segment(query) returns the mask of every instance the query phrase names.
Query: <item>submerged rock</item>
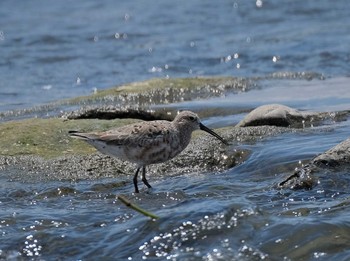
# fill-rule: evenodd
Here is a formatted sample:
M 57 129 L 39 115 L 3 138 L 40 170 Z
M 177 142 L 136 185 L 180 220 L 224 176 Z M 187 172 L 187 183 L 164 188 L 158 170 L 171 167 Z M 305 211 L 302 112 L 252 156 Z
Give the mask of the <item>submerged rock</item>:
M 342 142 L 318 156 L 312 160 L 312 164 L 313 164 L 319 167 L 331 167 L 329 168 L 347 165 L 350 165 L 350 138 L 349 138 Z
M 350 167 L 350 137 L 348 139 L 338 144 L 332 148 L 321 154 L 312 159 L 309 164 L 306 165 L 299 169 L 295 170 L 293 174 L 289 176 L 277 185 L 282 188 L 301 189 L 310 189 L 317 185 L 317 173 L 321 172 L 323 169 L 348 168 Z
M 300 189 L 311 189 L 315 186 L 317 181 L 312 173 L 316 170 L 315 166 L 311 165 L 305 165 L 305 166 L 301 168 L 294 171 L 294 173 L 286 178 L 281 182 L 278 185 L 279 188 Z

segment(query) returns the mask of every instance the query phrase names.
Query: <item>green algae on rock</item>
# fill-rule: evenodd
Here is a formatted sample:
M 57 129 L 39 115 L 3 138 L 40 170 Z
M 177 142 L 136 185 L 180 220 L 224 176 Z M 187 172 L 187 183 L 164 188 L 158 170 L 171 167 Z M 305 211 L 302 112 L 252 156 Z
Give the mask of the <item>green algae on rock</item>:
M 135 119 L 130 119 L 127 113 L 120 120 L 114 117 L 118 109 L 129 108 L 136 108 L 137 113 L 148 112 L 147 107 L 153 104 L 159 104 L 174 103 L 194 99 L 202 99 L 224 95 L 229 92 L 243 91 L 255 83 L 251 80 L 227 77 L 215 78 L 163 79 L 154 79 L 142 82 L 129 84 L 108 90 L 100 91 L 93 95 L 60 101 L 47 106 L 56 106 L 56 114 L 59 107 L 66 110 L 77 105 L 98 105 L 96 110 L 85 109 L 72 115 L 78 120 L 65 120 L 61 118 L 36 118 L 7 121 L 0 124 L 0 166 L 14 166 L 19 169 L 23 167 L 27 171 L 18 171 L 18 175 L 30 180 L 35 175 L 41 179 L 82 179 L 106 177 L 114 177 L 119 174 L 133 174 L 132 165 L 97 153 L 95 149 L 85 143 L 68 137 L 68 130 L 93 131 L 101 131 L 135 122 Z M 304 131 L 301 129 L 266 126 L 238 128 L 232 126 L 228 126 L 215 131 L 234 144 L 227 148 L 219 146 L 203 134 L 195 132 L 188 148 L 176 158 L 163 164 L 155 165 L 151 171 L 153 175 L 171 174 L 176 175 L 180 173 L 211 171 L 221 171 L 235 166 L 245 161 L 251 152 L 235 146 L 243 142 L 255 142 L 262 138 L 287 132 Z M 338 120 L 343 120 L 348 117 L 349 112 L 334 114 L 341 116 Z M 111 120 L 96 119 L 102 115 Z M 321 119 L 337 119 L 331 115 Z M 156 115 L 145 115 L 149 117 L 160 116 L 158 110 Z M 112 103 L 112 107 L 101 108 Z M 208 111 L 201 111 L 204 116 Z M 41 113 L 46 112 L 43 106 Z M 41 108 L 36 108 L 38 113 Z M 221 114 L 215 111 L 215 115 Z M 118 112 L 123 114 L 124 110 Z
M 162 79 L 157 78 L 144 81 L 131 83 L 104 90 L 98 91 L 92 95 L 79 97 L 66 100 L 69 103 L 75 104 L 93 99 L 94 100 L 103 99 L 101 100 L 119 99 L 122 101 L 130 98 L 139 100 L 139 103 L 145 102 L 155 104 L 177 102 L 194 99 L 218 96 L 227 91 L 244 90 L 252 84 L 250 80 L 242 78 L 224 77 L 198 77 L 194 78 Z M 127 94 L 131 97 L 126 97 Z
M 91 120 L 65 121 L 62 119 L 56 118 L 44 119 L 35 118 L 18 121 L 10 121 L 0 124 L 0 132 L 1 136 L 0 149 L 0 155 L 7 156 L 30 155 L 36 155 L 45 158 L 52 158 L 62 156 L 66 154 L 89 154 L 96 151 L 89 146 L 83 143 L 71 140 L 68 136 L 68 131 L 74 129 L 82 129 L 88 131 L 97 129 L 104 130 L 114 127 L 122 126 L 136 121 L 129 119 L 107 120 Z
M 144 81 L 131 83 L 118 86 L 103 90 L 99 90 L 90 95 L 62 100 L 22 110 L 9 111 L 0 113 L 0 119 L 16 119 L 17 117 L 25 115 L 31 117 L 45 115 L 51 112 L 52 116 L 57 116 L 61 110 L 66 111 L 68 107 L 80 106 L 101 105 L 105 106 L 109 104 L 118 105 L 119 108 L 139 108 L 146 109 L 153 105 L 167 104 L 198 99 L 206 99 L 212 97 L 217 97 L 230 92 L 242 92 L 256 85 L 255 79 L 227 77 L 197 77 L 195 78 L 161 79 L 157 78 Z

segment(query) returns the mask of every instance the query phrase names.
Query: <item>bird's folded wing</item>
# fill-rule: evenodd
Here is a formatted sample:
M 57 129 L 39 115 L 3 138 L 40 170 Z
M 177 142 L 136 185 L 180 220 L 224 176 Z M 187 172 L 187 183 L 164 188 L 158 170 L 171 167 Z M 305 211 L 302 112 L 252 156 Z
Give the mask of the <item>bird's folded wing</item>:
M 128 133 L 120 133 L 122 132 L 114 133 L 106 133 L 97 139 L 105 142 L 109 144 L 119 145 L 138 146 L 149 146 L 156 145 L 165 140 L 167 140 L 169 135 L 170 135 L 169 131 L 165 130 L 153 129 L 148 128 L 147 131 L 141 131 L 141 130 L 137 133 L 132 134 Z

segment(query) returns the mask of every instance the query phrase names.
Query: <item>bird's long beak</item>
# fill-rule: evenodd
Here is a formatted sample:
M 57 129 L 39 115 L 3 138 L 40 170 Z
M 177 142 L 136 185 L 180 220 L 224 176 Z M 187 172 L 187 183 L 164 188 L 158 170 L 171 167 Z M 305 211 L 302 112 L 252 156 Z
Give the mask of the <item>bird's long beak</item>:
M 220 136 L 212 130 L 207 127 L 201 123 L 200 124 L 200 129 L 212 135 L 218 139 L 223 143 L 226 145 L 229 145 L 227 141 L 226 141 Z

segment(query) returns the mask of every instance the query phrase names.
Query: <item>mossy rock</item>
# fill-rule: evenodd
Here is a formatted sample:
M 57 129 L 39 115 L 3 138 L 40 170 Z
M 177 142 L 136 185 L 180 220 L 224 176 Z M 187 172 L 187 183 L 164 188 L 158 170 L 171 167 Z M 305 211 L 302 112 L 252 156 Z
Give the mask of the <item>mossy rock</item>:
M 81 130 L 85 131 L 100 130 L 105 130 L 110 128 L 122 126 L 137 121 L 130 119 L 102 120 L 91 119 L 87 120 L 68 121 L 58 118 L 54 118 L 44 119 L 34 118 L 18 121 L 11 121 L 0 124 L 0 132 L 1 136 L 0 141 L 0 155 L 5 156 L 34 155 L 40 156 L 44 158 L 50 158 L 57 157 L 69 154 L 89 154 L 95 151 L 95 149 L 84 142 L 78 141 L 69 137 L 68 132 L 70 130 Z
M 34 155 L 46 158 L 52 158 L 68 154 L 90 154 L 95 150 L 90 146 L 83 142 L 71 139 L 68 135 L 68 130 L 81 130 L 85 132 L 103 130 L 128 124 L 138 120 L 132 119 L 122 119 L 106 120 L 90 119 L 71 121 L 55 117 L 53 118 L 33 118 L 22 120 L 16 120 L 6 121 L 0 124 L 0 156 L 7 156 Z M 91 105 L 97 102 L 102 105 L 111 101 L 116 105 L 125 108 L 133 106 L 146 106 L 151 103 L 154 104 L 172 102 L 189 99 L 197 98 L 201 95 L 208 96 L 214 96 L 219 94 L 228 90 L 244 88 L 245 84 L 248 80 L 229 77 L 204 77 L 202 78 L 162 79 L 153 79 L 145 81 L 132 83 L 110 89 L 99 91 L 94 94 L 60 101 L 36 108 L 25 110 L 22 114 L 43 114 L 47 111 L 58 106 L 62 108 L 73 105 Z M 16 115 L 22 115 L 18 112 L 8 113 L 8 117 L 16 119 Z
M 91 100 L 108 99 L 112 97 L 129 95 L 133 97 L 133 94 L 142 94 L 142 95 L 161 91 L 161 95 L 170 96 L 174 96 L 168 91 L 170 90 L 185 95 L 195 91 L 195 92 L 199 92 L 206 87 L 212 90 L 213 93 L 218 92 L 217 87 L 220 86 L 221 91 L 228 89 L 244 89 L 249 81 L 247 79 L 228 77 L 198 77 L 196 78 L 188 78 L 166 79 L 161 79 L 157 78 L 144 81 L 131 83 L 120 86 L 116 86 L 112 88 L 98 91 L 94 94 L 65 100 L 68 104 L 75 104 Z M 170 100 L 175 97 L 169 97 Z

